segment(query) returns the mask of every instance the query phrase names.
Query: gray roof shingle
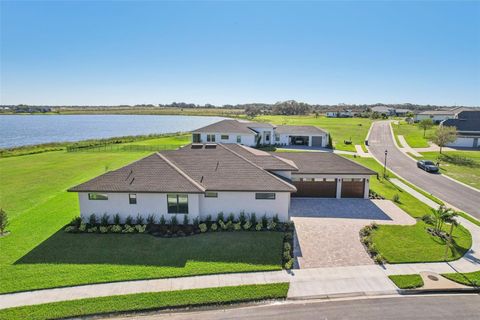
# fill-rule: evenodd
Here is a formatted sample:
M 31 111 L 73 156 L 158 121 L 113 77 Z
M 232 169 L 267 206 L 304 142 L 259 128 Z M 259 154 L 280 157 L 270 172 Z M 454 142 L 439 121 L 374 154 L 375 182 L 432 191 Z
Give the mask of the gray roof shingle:
M 442 126 L 451 126 L 456 127 L 457 131 L 462 132 L 480 132 L 480 111 L 463 111 L 458 114 L 458 118 L 452 119 L 448 119 L 442 122 Z
M 191 131 L 197 133 L 231 133 L 252 134 L 256 134 L 256 131 L 250 129 L 247 122 L 243 122 L 235 120 L 226 119 L 198 129 Z

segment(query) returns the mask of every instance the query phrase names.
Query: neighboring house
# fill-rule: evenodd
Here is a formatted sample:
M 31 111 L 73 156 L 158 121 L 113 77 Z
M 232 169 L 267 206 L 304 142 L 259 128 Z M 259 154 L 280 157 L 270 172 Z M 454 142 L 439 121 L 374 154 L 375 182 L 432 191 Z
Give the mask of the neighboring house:
M 425 119 L 431 119 L 434 123 L 438 124 L 443 121 L 448 119 L 452 119 L 456 117 L 459 113 L 463 111 L 467 111 L 472 110 L 469 108 L 461 107 L 457 107 L 455 108 L 440 110 L 436 110 L 424 111 L 419 113 L 415 115 L 415 117 L 414 121 L 417 122 L 421 121 Z
M 454 126 L 457 130 L 457 139 L 452 143 L 446 145 L 452 147 L 467 147 L 480 148 L 480 111 L 463 111 L 458 113 L 454 119 L 448 119 L 441 122 L 441 126 Z
M 319 147 L 326 147 L 328 144 L 328 133 L 325 131 L 314 126 L 276 126 L 266 123 L 259 123 L 255 122 L 226 119 L 192 131 L 192 143 L 237 143 L 248 146 L 267 145 L 301 145 Z
M 405 116 L 410 112 L 412 111 L 408 109 L 394 109 L 394 111 L 395 115 L 401 117 Z
M 381 115 L 387 116 L 391 116 L 395 115 L 395 109 L 390 107 L 382 106 L 376 106 L 371 108 L 371 111 L 377 113 Z
M 289 217 L 290 197 L 369 198 L 369 178 L 376 173 L 356 163 L 332 153 L 309 152 L 289 153 L 269 153 L 237 144 L 192 144 L 178 150 L 158 152 L 117 170 L 108 172 L 68 190 L 72 192 L 78 192 L 81 216 L 85 220 L 92 214 L 99 216 L 105 213 L 112 216 L 118 213 L 123 221 L 128 217 L 155 215 L 157 220 L 162 215 L 169 220 L 172 215 L 178 215 L 178 222 L 183 221 L 183 215 L 188 214 L 189 222 L 198 217 L 204 220 L 209 214 L 213 217 L 222 212 L 226 215 L 232 213 L 238 216 L 242 212 L 248 214 L 255 213 L 258 218 L 264 215 L 271 217 L 278 214 L 280 221 L 287 221 Z
M 334 118 L 346 118 L 353 117 L 353 115 L 352 110 L 345 110 L 341 111 L 337 111 L 327 112 L 326 115 L 327 117 Z

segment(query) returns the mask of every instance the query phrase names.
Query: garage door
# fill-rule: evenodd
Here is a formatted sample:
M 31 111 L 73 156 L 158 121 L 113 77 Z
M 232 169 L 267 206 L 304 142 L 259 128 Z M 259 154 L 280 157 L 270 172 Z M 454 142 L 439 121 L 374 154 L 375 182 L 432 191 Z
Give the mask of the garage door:
M 292 194 L 292 197 L 313 197 L 332 198 L 336 198 L 336 181 L 293 181 L 293 185 L 297 188 L 297 192 Z
M 363 198 L 364 196 L 364 182 L 362 178 L 361 181 L 357 180 L 344 179 L 342 182 L 342 186 L 341 195 L 342 198 Z
M 312 146 L 316 146 L 321 147 L 322 145 L 322 136 L 312 136 Z

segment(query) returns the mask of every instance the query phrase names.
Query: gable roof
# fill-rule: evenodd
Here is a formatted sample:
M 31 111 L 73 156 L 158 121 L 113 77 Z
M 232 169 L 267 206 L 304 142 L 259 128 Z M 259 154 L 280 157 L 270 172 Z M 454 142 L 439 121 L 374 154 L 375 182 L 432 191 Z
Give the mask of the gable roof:
M 248 126 L 249 122 L 243 122 L 229 119 L 225 119 L 220 121 L 192 131 L 196 133 L 233 133 L 252 134 L 252 135 L 257 133 Z
M 453 119 L 448 119 L 442 122 L 442 126 L 451 126 L 456 127 L 457 131 L 462 132 L 480 132 L 480 111 L 463 111 L 458 114 L 457 118 Z
M 439 110 L 431 110 L 425 111 L 418 113 L 421 115 L 452 115 L 452 116 L 460 113 L 464 111 L 471 111 L 471 109 L 466 107 L 455 107 L 455 108 Z
M 265 170 L 276 171 L 297 171 L 298 169 L 295 164 L 290 161 L 285 161 L 285 159 L 280 158 L 273 154 L 260 150 L 238 144 L 229 144 L 223 146 L 242 156 L 260 167 Z
M 286 152 L 282 153 L 276 153 L 277 156 L 283 158 L 291 160 L 295 163 L 298 168 L 298 172 L 291 172 L 294 174 L 352 174 L 371 175 L 375 175 L 376 172 L 355 162 L 330 152 Z
M 322 135 L 327 133 L 327 132 L 317 127 L 313 126 L 296 126 L 284 125 L 280 125 L 275 128 L 276 133 L 281 134 L 285 134 L 306 135 L 317 135 L 321 134 Z

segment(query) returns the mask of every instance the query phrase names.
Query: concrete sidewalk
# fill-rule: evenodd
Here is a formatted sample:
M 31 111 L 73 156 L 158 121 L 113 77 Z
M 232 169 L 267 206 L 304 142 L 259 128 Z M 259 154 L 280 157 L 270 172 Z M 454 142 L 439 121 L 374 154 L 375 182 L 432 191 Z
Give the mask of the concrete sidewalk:
M 403 147 L 399 148 L 405 153 L 407 153 L 407 152 L 415 156 L 416 157 L 422 157 L 422 155 L 416 151 L 417 150 L 409 146 L 403 135 L 399 135 L 397 136 L 399 141 L 402 145 Z

